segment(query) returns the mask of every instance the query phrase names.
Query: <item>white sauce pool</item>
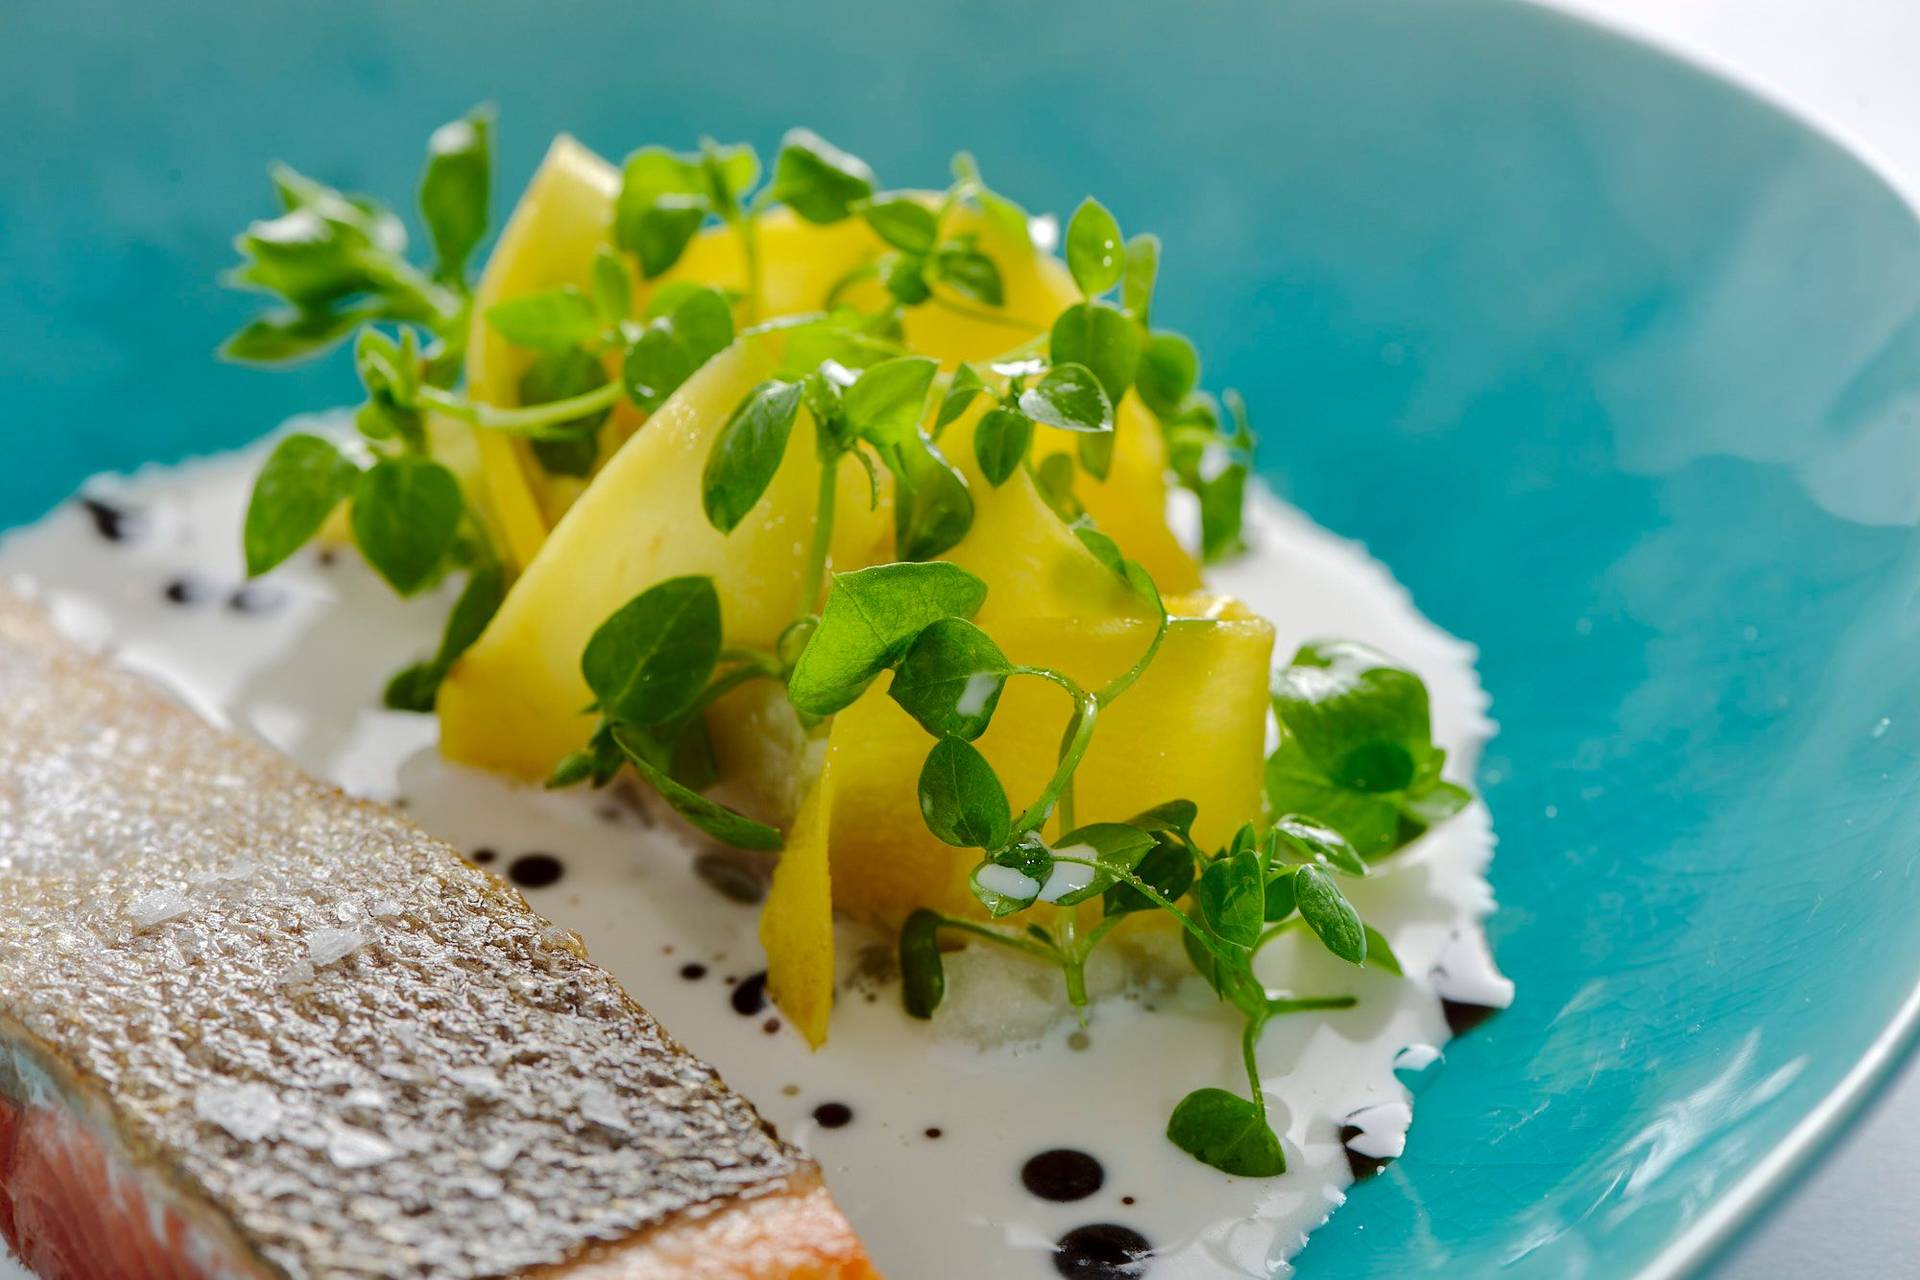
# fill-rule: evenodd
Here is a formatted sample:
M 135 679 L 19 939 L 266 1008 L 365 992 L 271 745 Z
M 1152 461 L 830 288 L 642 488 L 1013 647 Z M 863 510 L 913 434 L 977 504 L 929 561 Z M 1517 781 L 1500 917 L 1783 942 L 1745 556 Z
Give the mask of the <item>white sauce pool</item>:
M 1361 1156 L 1399 1155 L 1412 1097 L 1393 1072 L 1431 1064 L 1450 1033 L 1431 977 L 1438 969 L 1454 998 L 1499 1006 L 1512 995 L 1489 961 L 1480 924 L 1494 904 L 1484 877 L 1493 842 L 1486 811 L 1477 804 L 1348 890 L 1362 914 L 1391 940 L 1410 980 L 1352 970 L 1290 936 L 1261 956 L 1267 980 L 1305 994 L 1351 992 L 1362 998 L 1352 1011 L 1275 1019 L 1258 1054 L 1290 1170 L 1275 1180 L 1231 1179 L 1186 1157 L 1163 1138 L 1164 1119 L 1184 1092 L 1204 1084 L 1242 1090 L 1237 1021 L 1195 978 L 1176 990 L 1096 1000 L 1083 1033 L 1064 1011 L 1058 972 L 974 949 L 949 961 L 949 1001 L 931 1025 L 904 1016 L 896 987 L 854 982 L 842 992 L 829 1045 L 815 1054 L 767 1008 L 748 1017 L 733 1009 L 729 984 L 763 969 L 754 907 L 727 900 L 694 873 L 689 845 L 610 795 L 544 793 L 444 762 L 434 749 L 434 720 L 379 708 L 385 677 L 432 648 L 445 600 L 398 602 L 351 553 L 305 553 L 252 591 L 259 609 L 236 609 L 241 512 L 260 453 L 251 451 L 99 482 L 87 492 L 143 513 L 138 535 L 110 542 L 75 502 L 0 541 L 0 576 L 32 580 L 71 632 L 109 645 L 124 663 L 156 676 L 204 715 L 273 743 L 310 771 L 359 794 L 402 804 L 418 823 L 465 851 L 496 850 L 496 872 L 530 851 L 556 854 L 566 870 L 551 887 L 524 890 L 537 910 L 584 935 L 598 961 L 819 1164 L 882 1271 L 901 1280 L 1041 1280 L 1054 1275 L 1053 1243 L 1072 1228 L 1112 1222 L 1139 1232 L 1158 1252 L 1142 1273 L 1159 1280 L 1286 1275 L 1307 1234 L 1341 1203 L 1352 1178 L 1339 1131 L 1352 1123 Z M 1491 730 L 1471 648 L 1429 624 L 1379 563 L 1263 493 L 1252 510 L 1253 552 L 1210 578 L 1276 622 L 1280 662 L 1308 637 L 1334 634 L 1373 643 L 1419 671 L 1431 691 L 1435 739 L 1449 750 L 1449 776 L 1466 781 Z M 1041 1201 L 1021 1185 L 1022 1163 L 1056 1146 L 1085 1150 L 1104 1166 L 1104 1185 L 1076 1203 Z M 844 927 L 840 950 L 848 975 L 875 938 Z M 827 1128 L 813 1114 L 827 1102 L 851 1108 L 850 1122 Z M 0 1256 L 0 1278 L 23 1274 Z

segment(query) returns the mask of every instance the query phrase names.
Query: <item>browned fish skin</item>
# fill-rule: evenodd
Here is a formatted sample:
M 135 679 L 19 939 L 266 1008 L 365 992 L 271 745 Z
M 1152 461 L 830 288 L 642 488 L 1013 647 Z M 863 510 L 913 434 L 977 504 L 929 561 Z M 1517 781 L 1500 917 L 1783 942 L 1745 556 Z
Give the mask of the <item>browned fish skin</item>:
M 310 780 L 265 747 L 215 731 L 138 679 L 72 652 L 32 609 L 0 590 L 0 1039 L 0 1090 L 32 1092 L 20 1071 L 47 1073 L 64 1106 L 102 1104 L 115 1141 L 142 1170 L 225 1222 L 267 1273 L 295 1277 L 499 1277 L 566 1261 L 597 1241 L 620 1241 L 710 1204 L 810 1187 L 818 1172 L 587 959 L 578 939 L 535 916 L 516 892 L 395 816 Z M 329 929 L 365 939 L 352 953 L 325 964 L 328 943 L 352 942 Z

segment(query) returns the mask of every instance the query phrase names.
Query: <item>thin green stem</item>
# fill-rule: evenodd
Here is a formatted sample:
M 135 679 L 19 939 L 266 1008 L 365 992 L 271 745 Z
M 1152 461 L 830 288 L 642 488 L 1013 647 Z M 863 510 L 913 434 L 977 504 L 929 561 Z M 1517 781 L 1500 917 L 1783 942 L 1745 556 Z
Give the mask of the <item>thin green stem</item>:
M 758 234 L 756 210 L 750 209 L 735 217 L 733 221 L 741 240 L 747 279 L 747 318 L 750 323 L 757 322 L 763 308 L 762 268 Z
M 940 915 L 940 926 L 973 935 L 1048 962 L 1058 964 L 1061 958 L 1056 950 L 1029 939 L 1008 935 L 973 921 Z
M 1055 773 L 1043 791 L 1020 816 L 1013 828 L 1013 839 L 1042 826 L 1053 813 L 1090 743 L 1099 709 L 1099 702 L 1069 677 L 1047 668 L 1017 667 L 1014 673 L 1041 677 L 1059 685 L 1075 699 L 1077 706 L 1061 751 Z
M 1358 1003 L 1357 997 L 1348 996 L 1269 998 L 1266 1003 L 1267 1016 L 1276 1016 L 1302 1012 L 1341 1010 L 1353 1007 Z
M 820 466 L 817 494 L 817 512 L 802 585 L 801 606 L 809 613 L 819 607 L 831 548 L 837 493 L 837 476 L 840 458 L 839 451 L 828 443 L 825 431 L 822 427 L 819 446 Z
M 846 291 L 859 283 L 876 278 L 878 274 L 878 264 L 876 260 L 867 262 L 853 268 L 840 277 L 830 288 L 826 296 L 825 305 L 830 309 L 838 305 Z
M 949 298 L 937 292 L 930 291 L 929 302 L 951 313 L 1004 328 L 1032 331 L 1035 327 L 1032 323 L 1009 315 L 1004 312 L 978 307 Z
M 504 407 L 476 402 L 437 387 L 421 386 L 417 393 L 417 403 L 479 428 L 534 439 L 570 439 L 578 435 L 577 430 L 557 430 L 562 424 L 609 409 L 618 401 L 622 391 L 617 383 L 610 382 L 592 391 L 568 398 L 534 406 Z
M 1270 1013 L 1263 1013 L 1248 1020 L 1242 1032 L 1242 1048 L 1243 1064 L 1247 1073 L 1252 1101 L 1263 1124 L 1266 1122 L 1266 1107 L 1260 1074 L 1257 1061 L 1257 1044 Z
M 1162 646 L 1170 626 L 1170 620 L 1163 604 L 1159 612 L 1159 623 L 1151 642 L 1143 654 L 1127 671 L 1116 677 L 1100 690 L 1097 696 L 1102 706 L 1107 705 L 1129 689 L 1152 663 Z

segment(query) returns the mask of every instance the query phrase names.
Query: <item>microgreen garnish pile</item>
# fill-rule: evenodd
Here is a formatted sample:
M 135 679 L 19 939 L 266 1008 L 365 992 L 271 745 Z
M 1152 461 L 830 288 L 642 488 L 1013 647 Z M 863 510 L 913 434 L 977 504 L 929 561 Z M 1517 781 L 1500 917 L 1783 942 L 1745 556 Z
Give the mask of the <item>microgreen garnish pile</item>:
M 249 574 L 276 567 L 346 511 L 345 534 L 397 593 L 415 595 L 464 574 L 437 652 L 400 670 L 385 691 L 390 707 L 430 712 L 445 679 L 498 610 L 515 572 L 485 505 L 450 460 L 461 432 L 519 436 L 547 476 L 591 478 L 603 461 L 615 412 L 644 420 L 743 334 L 779 329 L 782 365 L 739 400 L 713 437 L 700 478 L 700 507 L 713 529 L 731 534 L 765 499 L 805 408 L 821 468 L 811 539 L 794 557 L 801 609 L 770 648 L 730 647 L 714 580 L 688 575 L 654 583 L 603 621 L 580 656 L 597 723 L 586 746 L 555 763 L 549 786 L 605 785 L 627 769 L 709 836 L 749 850 L 778 851 L 780 831 L 705 794 L 718 779 L 705 714 L 744 684 L 773 685 L 816 734 L 877 681 L 930 738 L 916 789 L 925 827 L 942 843 L 978 854 L 968 885 L 984 919 L 918 909 L 906 917 L 898 942 L 906 1012 L 930 1019 L 946 997 L 943 945 L 965 939 L 1058 967 L 1069 1003 L 1085 1010 L 1089 956 L 1128 921 L 1157 914 L 1178 930 L 1192 968 L 1240 1018 L 1249 1095 L 1199 1087 L 1173 1109 L 1167 1136 L 1194 1157 L 1234 1175 L 1273 1176 L 1286 1168 L 1280 1139 L 1268 1122 L 1254 1048 L 1272 1017 L 1351 1006 L 1353 995 L 1275 992 L 1255 973 L 1255 959 L 1274 938 L 1301 932 L 1343 962 L 1400 973 L 1388 941 L 1358 916 L 1341 886 L 1467 804 L 1468 793 L 1439 777 L 1446 755 L 1432 743 L 1425 686 L 1386 656 L 1349 641 L 1305 645 L 1272 682 L 1280 744 L 1266 763 L 1264 812 L 1213 816 L 1241 823 L 1222 848 L 1195 840 L 1196 805 L 1175 796 L 1132 816 L 1079 813 L 1075 783 L 1104 715 L 1153 665 L 1174 622 L 1153 577 L 1089 516 L 1080 494 L 1111 476 L 1121 406 L 1132 396 L 1162 432 L 1169 478 L 1194 496 L 1203 560 L 1237 553 L 1253 440 L 1240 399 L 1205 395 L 1194 345 L 1151 321 L 1162 246 L 1153 235 L 1125 236 L 1111 211 L 1090 198 L 1067 221 L 1061 249 L 1078 297 L 1039 332 L 1005 312 L 1005 274 L 978 232 L 989 226 L 1027 243 L 1027 213 L 986 186 L 971 156 L 955 157 L 952 184 L 936 197 L 882 189 L 867 164 L 803 129 L 787 134 L 767 176 L 752 147 L 705 142 L 688 154 L 650 146 L 627 157 L 607 233 L 586 281 L 514 296 L 476 314 L 468 267 L 489 226 L 492 121 L 480 110 L 435 132 L 418 194 L 431 260 L 412 263 L 401 221 L 387 208 L 280 168 L 273 177 L 283 212 L 243 232 L 232 282 L 278 300 L 222 348 L 231 360 L 274 364 L 315 356 L 349 340 L 365 395 L 348 442 L 295 433 L 276 444 L 256 482 L 242 537 Z M 1022 473 L 1131 603 L 1141 642 L 1133 664 L 1091 689 L 1053 666 L 1014 662 L 976 622 L 988 585 L 943 556 L 969 535 L 978 498 L 941 441 L 970 412 L 972 462 L 994 490 Z M 878 247 L 798 316 L 766 314 L 761 220 L 775 205 L 816 226 L 862 220 Z M 1014 792 L 976 745 L 1015 679 L 1057 689 L 1062 727 L 1051 776 Z M 866 472 L 869 502 L 891 499 L 893 562 L 832 572 L 838 474 L 848 460 Z M 950 368 L 906 346 L 902 313 L 929 306 L 1009 329 L 1009 348 L 997 359 Z M 513 404 L 486 403 L 462 390 L 463 363 L 478 324 L 528 355 Z M 737 238 L 746 280 L 738 292 L 662 277 L 711 229 Z M 1071 432 L 1071 451 L 1035 449 L 1050 431 Z

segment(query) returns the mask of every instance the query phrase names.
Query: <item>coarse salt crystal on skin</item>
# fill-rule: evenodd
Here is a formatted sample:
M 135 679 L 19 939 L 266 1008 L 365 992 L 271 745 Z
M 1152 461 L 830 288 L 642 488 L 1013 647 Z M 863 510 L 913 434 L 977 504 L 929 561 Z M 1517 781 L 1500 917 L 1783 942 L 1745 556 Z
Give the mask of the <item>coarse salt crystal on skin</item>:
M 324 967 L 343 959 L 367 943 L 366 936 L 351 930 L 323 928 L 316 930 L 308 936 L 309 959 L 315 968 Z
M 609 1088 L 598 1083 L 590 1082 L 580 1087 L 577 1103 L 580 1114 L 589 1121 L 619 1132 L 631 1132 L 631 1122 L 625 1110 Z
M 381 1136 L 364 1130 L 343 1127 L 335 1131 L 328 1140 L 326 1153 L 330 1161 L 337 1167 L 348 1170 L 370 1167 L 387 1161 L 399 1154 L 398 1149 Z
M 270 1136 L 278 1129 L 283 1112 L 277 1095 L 265 1085 L 250 1082 L 236 1085 L 206 1084 L 197 1089 L 194 1099 L 194 1111 L 200 1119 L 219 1126 L 236 1139 L 245 1142 L 258 1142 Z
M 128 910 L 138 928 L 145 929 L 179 918 L 189 913 L 193 905 L 190 899 L 173 890 L 155 890 L 142 895 L 130 904 Z

